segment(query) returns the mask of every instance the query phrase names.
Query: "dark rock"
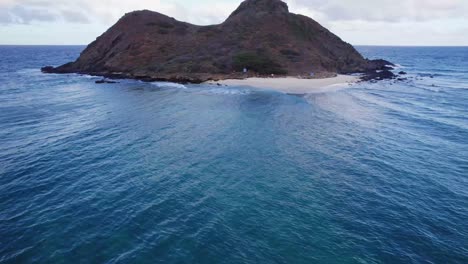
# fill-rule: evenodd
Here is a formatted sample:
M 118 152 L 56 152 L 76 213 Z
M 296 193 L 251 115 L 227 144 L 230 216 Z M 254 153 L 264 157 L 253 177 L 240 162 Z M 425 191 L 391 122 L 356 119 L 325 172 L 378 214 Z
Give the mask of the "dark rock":
M 381 70 L 381 71 L 388 70 L 393 70 L 394 64 L 386 60 L 381 59 L 377 59 L 375 60 L 367 60 L 368 64 L 367 66 L 369 71 L 370 70 L 374 71 Z
M 109 80 L 104 79 L 100 79 L 102 80 L 96 80 L 95 83 L 98 84 L 106 84 L 104 83 L 109 84 L 113 84 L 118 82 Z
M 41 72 L 46 73 L 54 73 L 55 69 L 53 66 L 46 66 L 41 68 Z
M 94 75 L 112 79 L 129 78 L 145 81 L 170 81 L 184 83 L 198 83 L 215 79 L 219 80 L 241 76 L 245 67 L 251 75 L 268 76 L 274 74 L 278 76 L 310 76 L 311 72 L 317 75 L 326 75 L 330 73 L 353 73 L 392 69 L 393 64 L 384 60 L 367 60 L 351 45 L 345 42 L 309 17 L 290 13 L 287 4 L 279 0 L 245 0 L 221 25 L 199 26 L 179 21 L 159 13 L 146 10 L 132 12 L 125 15 L 113 26 L 87 47 L 76 61 L 57 67 L 43 67 L 43 73 L 77 73 Z
M 390 79 L 395 79 L 396 77 L 396 75 L 392 72 L 388 70 L 385 70 L 381 71 L 369 71 L 364 74 L 361 78 L 362 81 L 374 81 Z
M 401 75 L 405 75 L 408 74 L 404 71 L 401 71 L 397 74 Z

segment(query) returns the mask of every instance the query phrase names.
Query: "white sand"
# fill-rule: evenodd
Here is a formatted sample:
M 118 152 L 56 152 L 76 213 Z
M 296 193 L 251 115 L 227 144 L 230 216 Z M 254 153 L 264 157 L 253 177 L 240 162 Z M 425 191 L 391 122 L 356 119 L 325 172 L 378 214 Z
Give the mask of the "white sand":
M 357 76 L 341 75 L 336 76 L 336 77 L 320 79 L 303 79 L 291 77 L 281 78 L 258 78 L 236 79 L 223 80 L 215 82 L 213 81 L 208 83 L 214 84 L 218 83 L 223 85 L 232 86 L 248 86 L 261 89 L 265 89 L 278 91 L 290 94 L 304 94 L 317 92 L 321 92 L 343 88 L 348 86 L 348 84 L 356 82 L 359 78 Z

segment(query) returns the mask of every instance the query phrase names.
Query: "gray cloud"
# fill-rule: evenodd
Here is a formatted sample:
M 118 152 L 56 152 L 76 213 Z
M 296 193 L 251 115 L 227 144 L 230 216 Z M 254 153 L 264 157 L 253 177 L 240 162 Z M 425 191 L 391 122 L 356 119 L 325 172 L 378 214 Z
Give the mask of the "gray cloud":
M 326 1 L 320 0 L 290 0 L 289 2 L 294 5 L 318 12 L 325 16 L 328 20 L 335 21 L 357 20 L 370 21 L 398 22 L 407 21 L 427 21 L 439 19 L 467 18 L 468 10 L 468 1 L 464 0 L 406 0 L 402 1 L 386 0 L 330 0 Z
M 200 1 L 197 5 L 193 5 L 193 1 L 175 0 L 134 0 L 130 1 L 110 0 L 105 1 L 93 0 L 77 0 L 73 1 L 63 0 L 0 0 L 0 23 L 7 24 L 26 24 L 34 22 L 45 22 L 60 20 L 72 23 L 87 23 L 98 20 L 108 22 L 117 20 L 124 12 L 140 9 L 150 9 L 166 13 L 180 19 L 185 19 L 191 22 L 207 24 L 220 22 L 242 1 L 238 0 Z M 411 21 L 426 21 L 440 19 L 466 18 L 468 13 L 468 1 L 464 0 L 406 0 L 402 1 L 386 0 L 326 0 L 285 0 L 291 7 L 292 11 L 300 10 L 309 15 L 313 15 L 328 22 L 337 21 L 349 21 L 353 20 L 394 22 Z M 184 3 L 191 6 L 184 9 Z
M 154 10 L 174 17 L 179 20 L 203 25 L 221 23 L 240 4 L 241 0 L 76 0 L 0 0 L 0 30 L 3 43 L 64 44 L 89 43 L 127 12 L 144 9 Z M 468 19 L 468 0 L 322 0 L 283 0 L 288 3 L 292 12 L 310 16 L 347 41 L 354 44 L 407 45 L 468 45 L 467 31 Z M 19 24 L 28 25 L 27 27 L 15 27 Z M 33 33 L 37 35 L 25 41 Z M 43 23 L 48 23 L 45 28 Z
M 72 10 L 61 10 L 61 12 L 60 12 L 63 18 L 67 21 L 73 23 L 90 23 L 91 21 L 87 15 L 83 12 Z
M 83 10 L 74 6 L 69 6 L 61 4 L 56 4 L 56 2 L 44 0 L 34 1 L 36 0 L 12 0 L 4 2 L 0 2 L 0 23 L 5 24 L 29 24 L 35 22 L 45 22 L 62 21 L 74 23 L 88 23 L 90 20 Z
M 33 21 L 55 21 L 57 18 L 56 14 L 46 11 L 48 10 L 27 7 L 16 5 L 9 9 L 2 10 L 2 18 L 0 21 L 3 23 L 7 23 L 27 24 Z

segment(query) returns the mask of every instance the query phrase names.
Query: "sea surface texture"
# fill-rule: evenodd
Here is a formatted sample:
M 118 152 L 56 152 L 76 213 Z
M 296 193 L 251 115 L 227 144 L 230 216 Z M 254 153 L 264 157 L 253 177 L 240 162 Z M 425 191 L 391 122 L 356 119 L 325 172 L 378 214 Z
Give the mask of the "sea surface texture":
M 468 48 L 425 48 L 357 47 L 368 58 L 384 58 L 401 65 L 399 69 L 408 72 L 407 81 L 387 81 L 355 84 L 348 88 L 297 96 L 245 87 L 229 87 L 151 83 L 123 80 L 116 84 L 95 84 L 96 77 L 73 75 L 44 75 L 39 70 L 40 66 L 61 64 L 75 59 L 84 47 L 4 47 L 0 48 L 0 263 L 367 263 L 468 263 Z

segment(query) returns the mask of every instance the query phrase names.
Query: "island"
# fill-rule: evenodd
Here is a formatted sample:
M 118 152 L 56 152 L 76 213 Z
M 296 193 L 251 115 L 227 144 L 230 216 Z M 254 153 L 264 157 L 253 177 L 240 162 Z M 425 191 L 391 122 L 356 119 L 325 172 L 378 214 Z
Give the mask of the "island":
M 217 25 L 201 26 L 190 24 L 156 12 L 146 10 L 127 13 L 113 26 L 88 46 L 81 54 L 77 60 L 57 67 L 47 66 L 42 68 L 43 73 L 75 73 L 99 76 L 112 79 L 127 78 L 148 81 L 166 81 L 182 83 L 198 83 L 234 79 L 283 77 L 306 79 L 317 79 L 333 77 L 345 74 L 362 73 L 363 80 L 394 78 L 391 68 L 393 64 L 384 60 L 370 60 L 363 57 L 351 44 L 347 43 L 312 19 L 306 16 L 290 13 L 287 4 L 279 0 L 246 0 L 222 23 Z

